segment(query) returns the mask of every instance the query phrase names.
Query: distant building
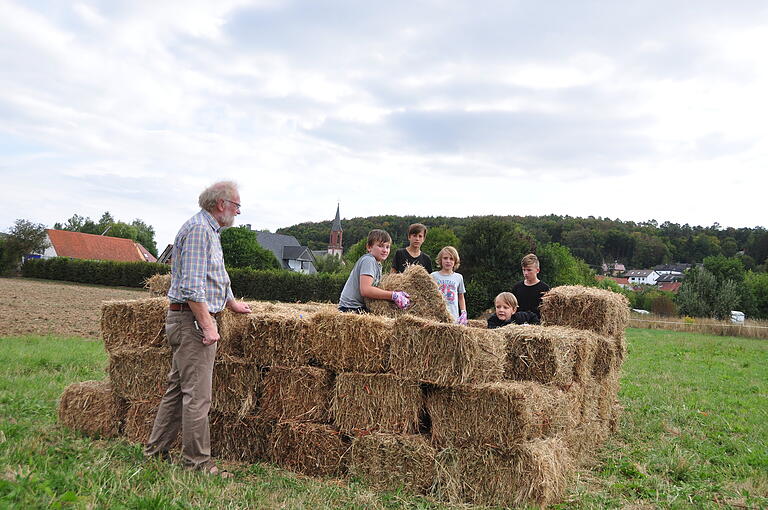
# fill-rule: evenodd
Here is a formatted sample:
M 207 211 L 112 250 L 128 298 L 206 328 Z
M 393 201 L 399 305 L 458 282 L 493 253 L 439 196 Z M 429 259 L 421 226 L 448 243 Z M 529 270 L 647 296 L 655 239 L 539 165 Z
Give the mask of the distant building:
M 679 273 L 663 273 L 658 277 L 656 281 L 656 285 L 659 285 L 667 283 L 682 282 L 684 279 L 684 275 Z
M 654 270 L 661 275 L 666 274 L 684 274 L 686 270 L 691 268 L 693 264 L 683 263 L 677 264 L 664 264 L 655 266 L 653 269 Z
M 629 283 L 632 284 L 655 285 L 656 281 L 660 275 L 654 270 L 630 270 L 625 272 L 622 276 L 628 279 Z
M 598 276 L 594 277 L 599 281 L 606 280 L 610 280 L 614 282 L 621 287 L 626 289 L 630 289 L 633 287 L 629 282 L 628 278 L 615 277 L 607 276 Z
M 343 232 L 340 220 L 340 216 L 339 205 L 337 205 L 337 211 L 331 227 L 330 237 L 327 254 L 331 255 L 342 256 L 343 250 L 342 240 Z
M 108 260 L 130 262 L 142 261 L 147 262 L 156 262 L 157 260 L 148 250 L 139 243 L 133 240 L 64 230 L 47 229 L 46 232 L 50 246 L 43 254 L 43 258 L 57 257 L 56 256 L 95 260 Z
M 604 261 L 601 267 L 603 274 L 614 276 L 618 276 L 625 271 L 625 266 L 617 261 L 614 261 L 614 263 L 606 264 Z
M 160 255 L 157 260 L 159 263 L 170 264 L 172 263 L 172 254 L 173 244 L 168 244 L 164 251 Z
M 272 252 L 280 263 L 283 269 L 309 274 L 313 274 L 317 272 L 315 265 L 315 259 L 311 250 L 307 246 L 302 246 L 294 236 L 257 231 L 257 240 L 260 246 Z

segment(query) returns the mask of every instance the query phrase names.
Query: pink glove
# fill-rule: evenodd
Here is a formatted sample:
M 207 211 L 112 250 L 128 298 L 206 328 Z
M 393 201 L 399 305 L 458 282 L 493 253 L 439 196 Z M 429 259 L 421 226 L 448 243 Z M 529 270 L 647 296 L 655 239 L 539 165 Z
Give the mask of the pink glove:
M 467 325 L 467 312 L 463 310 L 457 320 L 457 324 L 462 325 Z
M 410 300 L 410 296 L 406 292 L 402 291 L 392 291 L 392 300 L 396 305 L 400 309 L 405 309 L 409 307 L 411 303 Z

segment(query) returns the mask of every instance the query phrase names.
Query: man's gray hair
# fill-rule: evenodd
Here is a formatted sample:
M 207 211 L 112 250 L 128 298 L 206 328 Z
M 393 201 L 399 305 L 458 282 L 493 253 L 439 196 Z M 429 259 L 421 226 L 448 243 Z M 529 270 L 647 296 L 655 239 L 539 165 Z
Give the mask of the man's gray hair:
M 238 190 L 238 187 L 236 183 L 232 181 L 222 181 L 213 184 L 207 188 L 200 194 L 198 203 L 201 208 L 209 212 L 214 209 L 219 199 L 230 200 Z

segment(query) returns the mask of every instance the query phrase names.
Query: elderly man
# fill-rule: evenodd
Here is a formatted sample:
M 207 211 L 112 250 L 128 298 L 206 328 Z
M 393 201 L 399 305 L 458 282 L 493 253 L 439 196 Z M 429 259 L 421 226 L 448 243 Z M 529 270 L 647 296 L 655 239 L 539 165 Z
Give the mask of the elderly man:
M 174 241 L 172 259 L 172 279 L 168 295 L 170 302 L 166 323 L 166 335 L 173 352 L 172 366 L 168 378 L 168 386 L 158 409 L 151 435 L 145 449 L 145 455 L 169 458 L 168 450 L 182 428 L 182 462 L 185 467 L 203 471 L 209 474 L 229 475 L 219 471 L 212 460 L 210 453 L 209 412 L 212 395 L 212 375 L 219 334 L 216 319 L 225 306 L 235 313 L 250 313 L 250 306 L 234 299 L 225 267 L 219 235 L 222 228 L 231 226 L 240 210 L 240 199 L 236 183 L 226 181 L 214 184 L 201 193 L 199 200 L 201 211 L 188 220 L 180 229 Z

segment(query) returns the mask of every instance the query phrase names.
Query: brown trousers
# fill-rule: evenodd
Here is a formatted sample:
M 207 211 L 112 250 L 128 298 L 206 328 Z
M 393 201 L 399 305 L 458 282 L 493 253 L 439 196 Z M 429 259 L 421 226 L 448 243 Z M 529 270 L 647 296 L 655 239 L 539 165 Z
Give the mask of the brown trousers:
M 166 322 L 166 335 L 173 352 L 172 367 L 167 379 L 168 385 L 157 412 L 152 432 L 144 451 L 146 456 L 165 455 L 179 434 L 180 427 L 182 434 L 182 461 L 184 466 L 193 469 L 204 469 L 209 463 L 211 458 L 210 449 L 209 412 L 212 395 L 212 376 L 217 343 L 207 346 L 202 343 L 203 335 L 202 330 L 196 329 L 194 313 L 188 311 L 168 311 Z

